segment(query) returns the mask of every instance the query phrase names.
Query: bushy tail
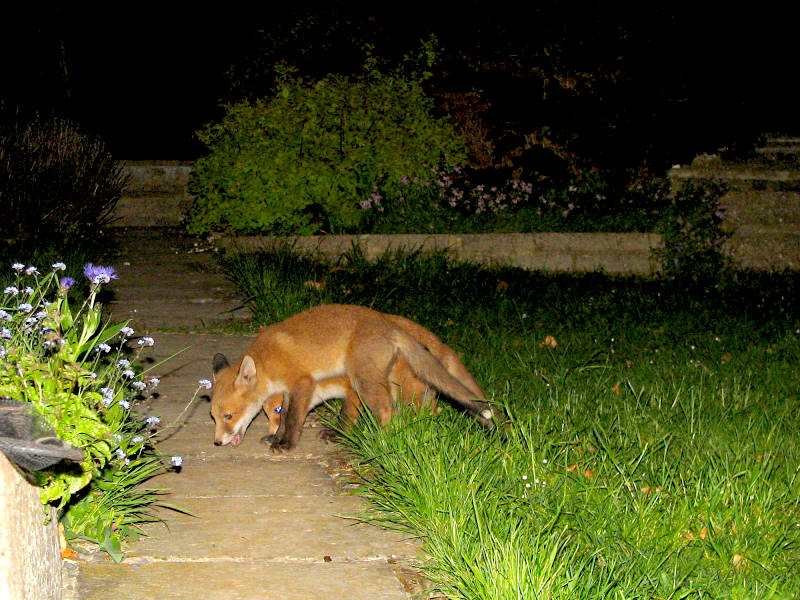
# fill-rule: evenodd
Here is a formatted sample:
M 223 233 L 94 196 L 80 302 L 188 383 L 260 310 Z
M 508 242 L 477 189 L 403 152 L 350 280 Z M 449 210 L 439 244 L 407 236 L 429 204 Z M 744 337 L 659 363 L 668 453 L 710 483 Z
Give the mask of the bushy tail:
M 493 426 L 495 414 L 488 403 L 475 399 L 475 394 L 447 371 L 443 364 L 424 347 L 407 333 L 403 331 L 396 330 L 393 335 L 393 341 L 396 347 L 407 361 L 416 376 L 443 393 L 462 406 L 475 414 L 478 421 L 485 426 Z

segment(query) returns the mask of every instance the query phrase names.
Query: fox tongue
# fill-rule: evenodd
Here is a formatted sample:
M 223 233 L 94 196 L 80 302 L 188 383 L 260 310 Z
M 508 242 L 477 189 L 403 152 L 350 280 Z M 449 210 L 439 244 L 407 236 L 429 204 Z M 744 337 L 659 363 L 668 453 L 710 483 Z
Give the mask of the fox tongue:
M 231 440 L 231 442 L 230 442 L 232 446 L 236 447 L 240 444 L 241 440 L 241 436 L 238 432 Z

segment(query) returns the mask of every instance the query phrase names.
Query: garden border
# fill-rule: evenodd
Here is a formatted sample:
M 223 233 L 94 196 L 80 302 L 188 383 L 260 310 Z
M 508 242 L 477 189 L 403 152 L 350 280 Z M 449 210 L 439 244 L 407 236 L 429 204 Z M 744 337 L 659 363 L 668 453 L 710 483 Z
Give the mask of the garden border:
M 662 235 L 654 233 L 508 233 L 504 234 L 382 234 L 303 236 L 248 236 L 224 237 L 214 241 L 217 246 L 229 251 L 244 251 L 288 245 L 300 251 L 334 258 L 358 245 L 366 257 L 371 260 L 390 249 L 403 249 L 447 250 L 452 258 L 485 264 L 493 264 L 557 272 L 581 272 L 602 270 L 606 273 L 652 275 L 658 270 L 658 263 L 651 250 L 662 247 Z

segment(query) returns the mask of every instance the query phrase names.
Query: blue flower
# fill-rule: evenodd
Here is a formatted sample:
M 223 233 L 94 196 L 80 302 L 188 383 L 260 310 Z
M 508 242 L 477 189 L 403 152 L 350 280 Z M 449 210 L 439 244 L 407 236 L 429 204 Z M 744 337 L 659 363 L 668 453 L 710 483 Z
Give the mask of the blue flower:
M 144 441 L 144 437 L 140 436 L 135 436 L 137 437 L 133 437 L 131 441 L 133 443 L 140 443 Z
M 75 284 L 75 280 L 73 278 L 69 277 L 62 277 L 59 282 L 60 287 L 66 289 L 67 289 L 71 287 Z
M 108 267 L 87 263 L 84 268 L 83 273 L 86 278 L 93 284 L 98 284 L 109 283 L 113 279 L 119 279 L 113 267 Z
M 153 416 L 146 418 L 146 423 L 150 424 L 151 425 L 157 425 L 161 422 L 159 418 L 154 416 Z
M 180 456 L 171 456 L 171 461 L 174 466 L 179 467 L 181 466 L 183 462 L 183 458 Z
M 102 401 L 105 406 L 109 406 L 113 402 L 114 396 L 114 391 L 112 388 L 104 387 L 99 390 L 102 395 Z
M 25 265 L 21 263 L 16 262 L 12 264 L 12 269 L 13 269 L 19 273 L 20 272 L 25 268 Z
M 130 408 L 130 403 L 126 400 L 122 399 L 117 403 L 121 406 L 126 410 Z
M 19 291 L 16 287 L 12 286 L 9 286 L 4 289 L 4 294 L 15 296 L 19 293 Z
M 26 313 L 30 313 L 33 309 L 32 305 L 28 303 L 21 303 L 18 308 Z

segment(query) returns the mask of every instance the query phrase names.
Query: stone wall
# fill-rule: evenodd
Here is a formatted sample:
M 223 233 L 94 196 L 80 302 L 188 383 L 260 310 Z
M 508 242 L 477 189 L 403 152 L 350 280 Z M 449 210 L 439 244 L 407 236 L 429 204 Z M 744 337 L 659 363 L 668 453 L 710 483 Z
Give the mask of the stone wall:
M 567 234 L 549 233 L 517 234 L 420 234 L 272 237 L 268 236 L 224 238 L 217 241 L 217 245 L 227 250 L 249 250 L 287 244 L 301 251 L 329 256 L 338 256 L 357 244 L 368 258 L 374 258 L 387 250 L 396 248 L 417 249 L 446 249 L 454 258 L 486 264 L 501 264 L 533 270 L 543 270 L 557 272 L 576 272 L 602 270 L 613 274 L 652 274 L 658 268 L 650 250 L 661 245 L 661 236 L 653 233 L 577 233 Z
M 676 185 L 688 180 L 712 180 L 725 184 L 729 191 L 722 198 L 721 205 L 725 212 L 724 225 L 732 235 L 724 248 L 742 267 L 757 269 L 800 269 L 800 138 L 768 136 L 751 159 L 731 161 L 716 155 L 704 155 L 696 158 L 690 166 L 670 169 L 669 176 Z

